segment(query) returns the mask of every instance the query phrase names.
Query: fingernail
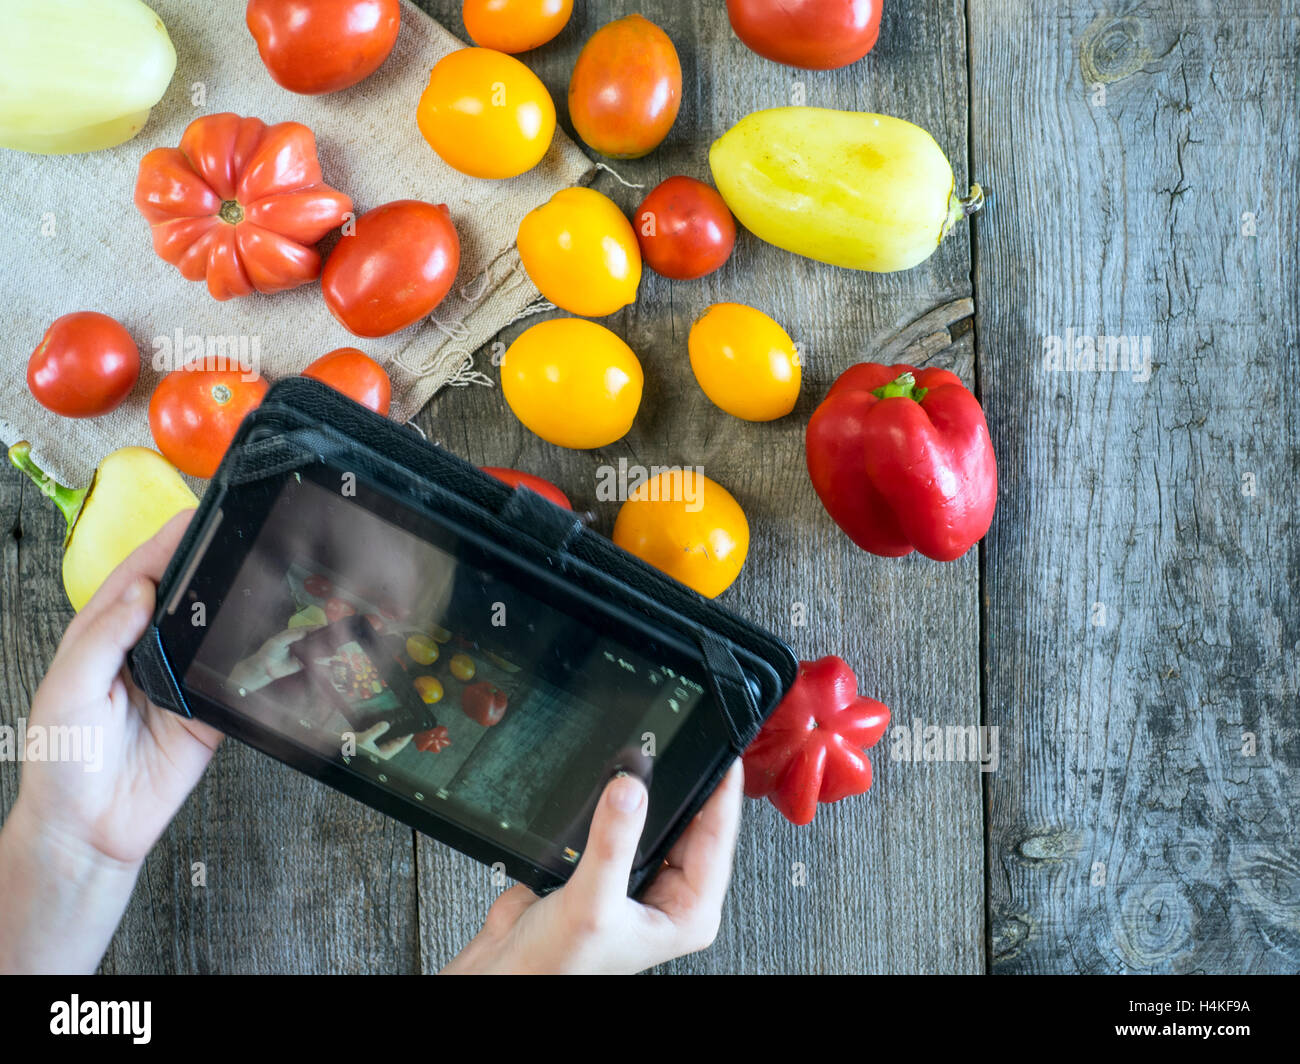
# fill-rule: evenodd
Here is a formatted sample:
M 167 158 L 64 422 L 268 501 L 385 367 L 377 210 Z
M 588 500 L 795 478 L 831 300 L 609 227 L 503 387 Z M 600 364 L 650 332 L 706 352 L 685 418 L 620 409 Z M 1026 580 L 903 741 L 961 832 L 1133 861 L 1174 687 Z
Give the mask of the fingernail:
M 614 809 L 622 813 L 631 813 L 640 808 L 645 796 L 645 788 L 625 771 L 620 771 L 615 774 L 610 790 L 609 800 Z
M 123 597 L 124 602 L 131 603 L 138 601 L 143 596 L 143 580 L 137 579 L 130 583 Z

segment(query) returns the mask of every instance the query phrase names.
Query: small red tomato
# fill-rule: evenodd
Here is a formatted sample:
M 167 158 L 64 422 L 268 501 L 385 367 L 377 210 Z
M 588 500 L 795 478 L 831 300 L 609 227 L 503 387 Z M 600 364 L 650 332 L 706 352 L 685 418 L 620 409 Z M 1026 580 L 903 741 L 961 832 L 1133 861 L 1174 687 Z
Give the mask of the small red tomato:
M 249 0 L 245 21 L 257 44 L 261 59 L 274 80 L 282 87 L 300 94 L 325 94 L 353 86 L 380 68 L 392 51 L 400 29 L 400 0 Z
M 356 608 L 342 598 L 334 597 L 328 600 L 324 608 L 325 615 L 331 623 L 356 613 Z
M 462 692 L 461 707 L 466 716 L 485 727 L 490 727 L 500 722 L 507 709 L 507 694 L 490 681 L 481 681 L 466 686 Z
M 391 396 L 391 383 L 387 374 L 379 364 L 357 348 L 343 347 L 330 352 L 315 361 L 302 371 L 302 375 L 322 382 L 381 415 L 388 415 Z
M 759 55 L 779 63 L 807 69 L 831 69 L 846 66 L 864 57 L 877 42 L 883 0 L 727 0 L 728 14 L 734 31 L 744 44 Z
M 98 312 L 83 311 L 64 315 L 49 326 L 28 362 L 27 383 L 32 395 L 42 406 L 65 417 L 82 418 L 99 416 L 118 407 L 136 383 L 140 368 L 139 349 L 125 328 L 113 318 Z
M 733 216 L 719 193 L 709 185 L 687 176 L 675 176 L 664 181 L 648 194 L 634 216 L 634 224 L 644 261 L 662 276 L 677 280 L 689 280 L 704 276 L 720 268 L 731 255 L 736 239 L 736 228 Z
M 640 15 L 634 14 L 612 22 L 595 33 L 584 46 L 573 68 L 568 91 L 570 117 L 579 136 L 595 151 L 613 158 L 636 158 L 646 155 L 664 140 L 675 121 L 681 103 L 682 75 L 677 51 L 667 33 Z
M 446 205 L 434 205 L 421 201 L 401 199 L 376 208 L 356 219 L 354 233 L 342 237 L 328 259 L 321 274 L 322 291 L 329 310 L 353 334 L 366 337 L 382 337 L 408 327 L 431 313 L 448 293 L 459 269 L 460 242 Z
M 182 472 L 196 477 L 209 478 L 215 473 L 243 418 L 259 405 L 268 388 L 267 382 L 256 373 L 238 368 L 225 368 L 228 364 L 224 358 L 204 358 L 170 373 L 159 383 L 150 400 L 149 422 L 153 438 L 160 452 Z
M 304 579 L 304 590 L 310 595 L 317 598 L 325 598 L 331 596 L 333 592 L 333 583 L 327 578 L 317 573 Z
M 572 509 L 569 499 L 558 487 L 543 478 L 517 470 L 501 467 L 481 467 L 484 472 L 513 487 L 526 487 L 559 506 L 565 509 Z

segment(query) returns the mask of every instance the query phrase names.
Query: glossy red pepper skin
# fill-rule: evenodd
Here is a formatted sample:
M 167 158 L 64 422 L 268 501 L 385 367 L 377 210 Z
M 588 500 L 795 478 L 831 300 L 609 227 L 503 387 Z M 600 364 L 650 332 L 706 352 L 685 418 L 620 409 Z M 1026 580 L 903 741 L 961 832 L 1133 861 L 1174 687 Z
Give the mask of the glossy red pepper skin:
M 916 550 L 937 561 L 958 559 L 989 531 L 996 503 L 997 469 L 987 423 L 978 401 L 953 373 L 945 370 L 860 362 L 840 376 L 810 420 L 806 434 L 806 455 L 811 480 L 827 512 L 860 548 L 880 556 L 902 556 Z M 914 377 L 915 387 L 894 384 L 907 373 Z
M 856 676 L 842 659 L 830 655 L 813 662 L 801 662 L 796 681 L 743 755 L 746 795 L 753 798 L 767 797 L 790 822 L 804 826 L 813 820 L 818 804 L 833 802 L 869 790 L 872 780 L 872 766 L 864 751 L 878 741 L 889 724 L 890 710 L 879 701 L 858 695 Z

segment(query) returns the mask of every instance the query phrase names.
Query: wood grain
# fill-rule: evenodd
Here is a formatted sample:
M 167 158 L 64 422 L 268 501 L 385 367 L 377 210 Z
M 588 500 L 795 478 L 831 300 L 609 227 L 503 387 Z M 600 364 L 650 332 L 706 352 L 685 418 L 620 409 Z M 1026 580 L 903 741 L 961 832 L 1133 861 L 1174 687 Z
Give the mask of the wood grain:
M 865 689 L 891 704 L 900 720 L 973 725 L 979 721 L 976 557 L 946 567 L 920 558 L 893 561 L 867 556 L 852 546 L 823 513 L 806 476 L 801 435 L 808 416 L 838 373 L 933 307 L 970 294 L 968 242 L 961 233 L 919 269 L 894 277 L 859 274 L 795 258 L 744 235 L 724 270 L 698 282 L 673 284 L 648 271 L 636 305 L 604 321 L 643 359 L 648 383 L 639 419 L 628 438 L 599 452 L 564 452 L 523 431 L 494 387 L 443 393 L 419 419 L 431 436 L 477 463 L 520 467 L 555 480 L 608 533 L 618 505 L 595 500 L 596 471 L 604 463 L 697 464 L 739 499 L 751 523 L 753 547 L 742 578 L 718 601 L 771 628 L 805 657 L 838 652 L 857 670 Z M 884 744 L 874 754 L 878 783 L 869 795 L 823 811 L 809 829 L 793 829 L 767 803 L 747 802 L 731 896 L 715 949 L 665 967 L 680 972 L 982 971 L 983 967 L 982 831 L 978 769 L 973 765 L 891 763 Z M 681 54 L 685 86 L 682 113 L 666 143 L 645 159 L 611 163 L 624 179 L 647 187 L 630 191 L 605 174 L 596 184 L 630 213 L 654 184 L 679 172 L 708 180 L 707 149 L 711 141 L 750 111 L 787 104 L 801 81 L 809 104 L 896 113 L 930 128 L 963 173 L 966 153 L 966 53 L 960 3 L 930 4 L 911 13 L 887 6 L 880 44 L 865 62 L 845 72 L 801 72 L 767 62 L 745 49 L 730 31 L 723 4 L 681 4 L 658 0 L 634 8 L 667 30 Z M 776 317 L 799 344 L 806 360 L 803 393 L 795 413 L 769 426 L 739 422 L 710 405 L 691 375 L 685 346 L 690 324 L 709 304 L 721 301 L 749 302 Z M 419 840 L 422 959 L 427 970 L 439 969 L 476 931 L 499 887 L 489 871 L 426 839 Z M 558 39 L 527 58 L 559 101 L 566 97 L 568 72 L 583 41 L 604 23 L 633 9 L 614 3 L 585 3 Z M 441 0 L 426 7 L 460 34 L 458 2 Z M 959 374 L 971 379 L 970 343 L 947 352 Z M 796 603 L 805 607 L 806 625 L 792 624 Z M 483 352 L 478 367 L 497 376 Z M 524 324 L 501 334 L 508 344 Z
M 1294 842 L 1300 794 L 1297 734 L 1297 427 L 1293 404 L 1298 309 L 1293 205 L 1297 197 L 1297 9 L 1293 3 L 1240 3 L 1229 16 L 1202 5 L 1020 3 L 971 3 L 973 158 L 996 198 L 977 228 L 978 362 L 1003 480 L 1000 508 L 984 554 L 988 721 L 1001 729 L 1002 765 L 988 785 L 992 970 L 1000 972 L 1294 972 L 1300 963 L 1300 867 Z M 1148 337 L 1154 354 L 1151 375 L 1102 369 L 1060 370 L 1044 364 L 1045 342 L 1074 335 Z

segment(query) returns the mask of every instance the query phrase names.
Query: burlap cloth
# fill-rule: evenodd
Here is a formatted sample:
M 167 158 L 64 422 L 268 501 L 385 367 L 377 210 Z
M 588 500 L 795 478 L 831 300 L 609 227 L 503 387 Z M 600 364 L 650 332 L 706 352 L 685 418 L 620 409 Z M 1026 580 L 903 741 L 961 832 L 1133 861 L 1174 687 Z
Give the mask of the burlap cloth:
M 377 73 L 351 89 L 320 97 L 300 96 L 279 88 L 265 71 L 244 21 L 245 3 L 148 0 L 167 26 L 178 56 L 175 77 L 140 135 L 118 148 L 83 155 L 41 156 L 0 149 L 0 296 L 7 353 L 0 369 L 0 431 L 7 443 L 29 439 L 37 461 L 66 484 L 85 485 L 101 457 L 121 445 L 152 445 L 147 422 L 147 402 L 161 374 L 153 368 L 159 337 L 235 337 L 251 351 L 256 337 L 262 374 L 271 380 L 296 373 L 322 354 L 339 346 L 357 346 L 385 365 L 393 381 L 393 417 L 405 421 L 445 384 L 484 380 L 471 355 L 538 297 L 513 248 L 521 217 L 560 188 L 589 180 L 593 165 L 560 130 L 541 165 L 517 179 L 490 181 L 465 177 L 444 164 L 421 137 L 414 117 L 432 65 L 463 44 L 417 7 L 403 2 L 401 33 L 391 56 Z M 152 250 L 148 227 L 131 202 L 140 157 L 156 146 L 175 146 L 188 123 L 204 114 L 227 111 L 258 117 L 269 123 L 295 119 L 315 131 L 325 181 L 352 196 L 357 214 L 395 198 L 447 203 L 462 240 L 461 270 L 451 293 L 430 319 L 385 339 L 353 338 L 327 311 L 316 283 L 281 293 L 217 302 L 202 283 L 187 282 Z M 99 419 L 67 420 L 48 412 L 33 400 L 25 384 L 26 361 L 49 323 L 66 312 L 97 309 L 123 322 L 141 348 L 142 378 L 123 406 Z

